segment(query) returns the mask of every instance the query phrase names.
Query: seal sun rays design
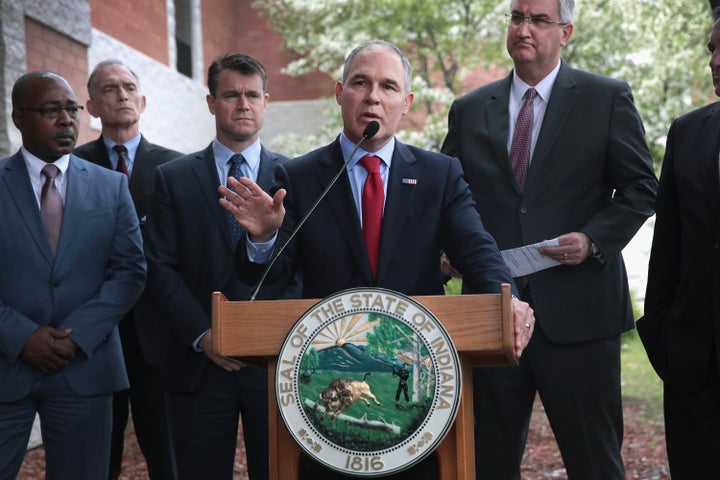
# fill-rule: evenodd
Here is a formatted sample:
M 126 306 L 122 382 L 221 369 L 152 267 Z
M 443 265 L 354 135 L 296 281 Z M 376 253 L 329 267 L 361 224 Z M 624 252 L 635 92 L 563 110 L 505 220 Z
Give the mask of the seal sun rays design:
M 321 349 L 331 346 L 336 346 L 341 347 L 347 343 L 366 343 L 367 339 L 365 335 L 367 331 L 372 329 L 380 320 L 369 322 L 367 313 L 359 313 L 351 316 L 347 316 L 333 322 L 321 331 L 311 343 Z

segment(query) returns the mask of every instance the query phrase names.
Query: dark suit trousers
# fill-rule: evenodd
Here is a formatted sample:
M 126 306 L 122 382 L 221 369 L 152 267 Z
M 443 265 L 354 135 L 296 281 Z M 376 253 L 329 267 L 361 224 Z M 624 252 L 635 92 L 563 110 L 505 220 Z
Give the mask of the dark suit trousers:
M 167 397 L 171 433 L 175 450 L 174 454 L 177 468 L 178 480 L 232 480 L 239 420 L 241 414 L 248 470 L 250 480 L 265 480 L 269 477 L 268 399 L 266 371 L 252 367 L 246 367 L 238 372 L 227 372 L 210 361 L 195 392 L 169 392 Z
M 670 472 L 672 480 L 685 480 L 718 478 L 718 461 L 720 454 L 720 375 L 715 358 L 713 356 L 708 382 L 697 392 L 688 393 L 675 390 L 664 384 L 664 405 L 666 438 Z
M 474 369 L 475 429 L 477 479 L 520 480 L 520 464 L 524 451 L 536 390 L 539 394 L 559 446 L 569 479 L 594 480 L 625 480 L 621 454 L 623 427 L 620 380 L 620 340 L 619 336 L 576 344 L 556 344 L 549 341 L 542 330 L 541 321 L 538 321 L 532 338 L 517 367 L 487 367 Z
M 95 480 L 107 478 L 110 443 L 112 394 L 87 397 L 78 396 L 67 384 L 62 374 L 45 375 L 38 371 L 29 394 L 18 402 L 0 403 L 0 480 L 10 480 L 16 477 L 24 457 L 35 414 L 39 414 L 46 461 L 46 480 Z
M 134 428 L 138 443 L 147 463 L 148 475 L 151 480 L 169 480 L 173 479 L 169 434 L 166 415 L 165 398 L 161 378 L 160 369 L 149 365 L 145 360 L 139 345 L 133 317 L 131 313 L 120 322 L 119 328 L 126 368 L 131 386 L 129 390 L 125 390 L 115 393 L 113 401 L 113 420 L 109 478 L 113 480 L 117 479 L 121 472 L 125 431 L 131 406 Z

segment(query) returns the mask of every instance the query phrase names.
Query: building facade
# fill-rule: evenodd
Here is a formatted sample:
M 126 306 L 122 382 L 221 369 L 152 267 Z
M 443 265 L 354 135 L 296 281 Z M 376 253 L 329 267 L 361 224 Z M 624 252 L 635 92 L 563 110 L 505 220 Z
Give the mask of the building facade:
M 332 95 L 334 80 L 320 73 L 301 77 L 290 77 L 280 71 L 292 59 L 283 49 L 281 36 L 269 26 L 261 11 L 253 7 L 253 0 L 0 0 L 0 103 L 3 113 L 0 117 L 0 157 L 16 152 L 22 141 L 11 120 L 11 89 L 17 78 L 28 71 L 43 69 L 60 74 L 68 80 L 81 104 L 88 100 L 86 82 L 93 65 L 108 58 L 119 58 L 138 74 L 142 92 L 147 96 L 147 108 L 141 119 L 141 130 L 151 141 L 179 151 L 189 152 L 204 148 L 214 136 L 215 128 L 205 100 L 207 66 L 219 55 L 234 52 L 246 53 L 260 60 L 268 70 L 270 103 L 261 137 L 265 143 L 284 133 L 311 133 L 313 127 L 323 122 L 327 101 L 321 98 Z M 99 137 L 100 122 L 84 112 L 81 118 L 79 145 Z

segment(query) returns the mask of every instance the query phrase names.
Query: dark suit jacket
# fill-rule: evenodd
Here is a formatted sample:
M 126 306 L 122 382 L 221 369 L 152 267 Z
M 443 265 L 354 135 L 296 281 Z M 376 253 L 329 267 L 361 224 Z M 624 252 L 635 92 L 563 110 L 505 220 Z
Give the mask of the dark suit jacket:
M 155 168 L 168 161 L 181 156 L 181 153 L 149 142 L 141 136 L 129 182 L 130 191 L 140 224 L 141 230 L 144 238 L 147 209 L 153 184 Z M 137 339 L 146 362 L 158 368 L 163 358 L 163 331 L 160 324 L 154 318 L 157 314 L 151 298 L 143 294 L 131 311 L 122 321 L 127 322 L 133 322 L 137 335 Z M 102 135 L 96 140 L 85 144 L 75 149 L 74 154 L 91 162 L 109 169 L 113 169 Z
M 720 103 L 715 103 L 684 115 L 674 121 L 669 131 L 657 198 L 655 230 L 650 260 L 644 317 L 638 321 L 637 326 L 651 362 L 660 377 L 674 389 L 687 392 L 697 391 L 705 383 L 710 368 L 720 368 L 720 257 L 720 182 L 718 168 L 718 153 L 720 149 Z
M 194 351 L 191 345 L 204 332 L 210 328 L 211 292 L 220 291 L 230 300 L 244 300 L 252 287 L 238 280 L 233 267 L 236 247 L 233 241 L 225 210 L 219 203 L 219 181 L 211 145 L 205 150 L 188 155 L 162 165 L 156 170 L 155 184 L 148 211 L 146 230 L 146 251 L 149 268 L 148 283 L 151 295 L 162 306 L 161 319 L 167 330 L 167 349 L 163 369 L 168 388 L 173 391 L 193 391 L 209 362 L 205 354 Z M 274 167 L 287 159 L 263 147 L 257 184 L 267 189 L 272 182 Z M 288 283 L 266 285 L 257 297 L 266 299 L 276 298 L 287 291 Z
M 536 317 L 549 339 L 562 343 L 578 342 L 611 336 L 634 327 L 627 278 L 621 251 L 652 212 L 657 184 L 640 117 L 634 106 L 631 91 L 626 83 L 571 68 L 563 63 L 555 82 L 528 172 L 524 191 L 520 192 L 515 181 L 507 149 L 509 119 L 508 104 L 511 76 L 472 91 L 454 102 L 449 115 L 449 132 L 442 148 L 445 153 L 459 157 L 486 227 L 503 249 L 530 244 L 575 231 L 585 232 L 603 253 L 604 263 L 590 257 L 578 266 L 558 266 L 527 276 Z
M 129 387 L 116 325 L 138 297 L 145 283 L 145 262 L 138 222 L 128 190 L 125 176 L 94 165 L 71 155 L 68 170 L 63 222 L 56 258 L 52 254 L 22 154 L 18 153 L 0 161 L 0 242 L 0 295 L 0 402 L 17 401 L 27 396 L 37 371 L 18 358 L 28 339 L 38 327 L 49 325 L 59 329 L 73 328 L 70 337 L 80 347 L 77 357 L 60 372 L 72 390 L 83 396 L 106 394 Z
M 360 224 L 347 173 L 343 173 L 338 182 L 309 218 L 274 269 L 281 275 L 294 270 L 302 273 L 304 298 L 320 298 L 347 288 L 378 286 L 410 295 L 443 294 L 443 282 L 439 267 L 440 254 L 443 249 L 464 274 L 475 293 L 497 293 L 502 282 L 512 283 L 510 275 L 491 236 L 484 229 L 457 160 L 397 142 L 390 169 L 383 221 L 377 281 L 373 281 Z M 279 241 L 286 237 L 344 163 L 339 140 L 331 144 L 279 166 L 276 170 L 277 184 L 288 191 L 285 201 L 286 214 Z M 415 185 L 405 179 L 418 180 Z

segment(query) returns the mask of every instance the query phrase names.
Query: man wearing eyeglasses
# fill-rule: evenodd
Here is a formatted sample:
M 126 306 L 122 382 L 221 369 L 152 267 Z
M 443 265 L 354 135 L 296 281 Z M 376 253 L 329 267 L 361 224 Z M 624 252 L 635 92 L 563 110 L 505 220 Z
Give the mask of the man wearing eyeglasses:
M 515 279 L 523 299 L 534 308 L 538 327 L 518 367 L 475 370 L 476 451 L 477 479 L 520 479 L 519 471 L 536 393 L 540 395 L 570 479 L 625 479 L 621 450 L 623 427 L 620 381 L 620 333 L 633 328 L 632 304 L 621 251 L 652 212 L 657 183 L 641 120 L 627 83 L 572 68 L 559 57 L 573 34 L 574 1 L 570 0 L 512 0 L 505 43 L 515 66 L 509 76 L 459 97 L 450 108 L 448 133 L 442 152 L 459 157 L 484 222 L 502 250 L 557 238 L 558 245 L 541 249 L 542 253 L 560 264 Z
M 35 71 L 19 77 L 12 90 L 12 119 L 22 136 L 22 148 L 14 155 L 0 161 L 0 342 L 0 479 L 15 478 L 20 469 L 36 412 L 41 420 L 48 478 L 92 480 L 107 478 L 112 416 L 112 393 L 129 387 L 117 326 L 143 290 L 146 268 L 139 226 L 125 176 L 97 166 L 71 154 L 78 134 L 78 119 L 82 109 L 65 79 L 51 72 Z

